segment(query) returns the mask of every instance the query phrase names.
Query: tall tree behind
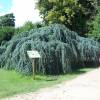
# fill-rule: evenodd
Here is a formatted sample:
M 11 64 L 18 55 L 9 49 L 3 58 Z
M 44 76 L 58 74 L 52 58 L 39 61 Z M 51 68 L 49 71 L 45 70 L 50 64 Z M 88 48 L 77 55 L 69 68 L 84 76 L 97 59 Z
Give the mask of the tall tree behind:
M 92 19 L 96 12 L 96 7 L 97 1 L 95 0 L 83 0 L 85 1 L 81 0 L 38 0 L 37 7 L 40 11 L 40 15 L 41 14 L 43 18 L 45 23 L 47 24 L 56 23 L 60 23 L 65 25 L 72 30 L 78 32 L 81 36 L 85 36 L 85 32 L 86 34 L 88 30 L 87 26 L 87 22 L 91 19 Z
M 11 14 L 7 14 L 5 15 L 0 17 L 0 26 L 4 26 L 3 27 L 7 26 L 11 27 L 9 26 L 14 27 L 15 27 L 15 15 L 14 17 L 13 13 L 9 13 Z
M 88 35 L 96 40 L 100 42 L 100 7 L 98 7 L 98 11 L 97 15 L 96 15 L 94 20 L 92 21 L 91 25 L 91 29 Z
M 15 18 L 13 14 L 14 13 L 9 13 L 11 14 L 7 14 L 3 16 L 0 16 L 0 44 L 4 43 L 2 42 L 5 41 L 9 41 L 12 37 L 14 33 L 15 25 Z

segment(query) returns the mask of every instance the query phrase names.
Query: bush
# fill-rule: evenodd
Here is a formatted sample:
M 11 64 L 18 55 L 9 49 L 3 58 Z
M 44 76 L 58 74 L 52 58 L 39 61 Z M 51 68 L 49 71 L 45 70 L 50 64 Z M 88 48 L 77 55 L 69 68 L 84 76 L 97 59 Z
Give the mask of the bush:
M 85 65 L 86 62 L 92 62 L 96 65 L 99 61 L 100 51 L 99 45 L 97 42 L 90 39 L 81 37 L 77 35 L 78 34 L 72 31 L 71 31 L 64 26 L 59 24 L 52 24 L 52 25 L 45 27 L 40 28 L 38 29 L 34 29 L 28 32 L 24 32 L 13 37 L 11 41 L 0 47 L 0 51 L 1 49 L 2 51 L 0 55 L 0 66 L 9 69 L 14 69 L 24 74 L 28 74 L 27 75 L 32 73 L 32 65 L 29 58 L 28 59 L 27 50 L 34 50 L 32 49 L 38 50 L 42 57 L 41 60 L 40 58 L 36 64 L 36 71 L 37 73 L 50 74 L 57 74 L 71 72 L 71 71 L 79 66 Z
M 13 35 L 14 33 L 14 28 L 12 27 L 7 26 L 5 27 L 0 28 L 0 43 L 1 45 L 2 41 L 9 41 Z
M 41 23 L 36 23 L 34 24 L 30 21 L 27 22 L 22 26 L 15 29 L 15 34 L 19 34 L 23 32 L 29 31 L 34 28 L 39 28 L 43 26 L 43 24 Z

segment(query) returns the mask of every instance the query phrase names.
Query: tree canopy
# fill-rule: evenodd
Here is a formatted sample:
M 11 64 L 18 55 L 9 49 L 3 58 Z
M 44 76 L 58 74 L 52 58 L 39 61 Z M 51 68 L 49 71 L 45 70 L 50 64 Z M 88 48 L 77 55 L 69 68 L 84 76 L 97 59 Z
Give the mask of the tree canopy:
M 10 26 L 11 27 L 15 27 L 15 18 L 13 14 L 14 13 L 9 13 L 11 14 L 7 14 L 3 16 L 0 16 L 0 27 Z
M 9 13 L 11 14 L 7 14 L 3 16 L 0 16 L 0 45 L 3 41 L 7 41 L 10 40 L 14 33 L 15 23 L 15 18 L 13 14 L 14 13 Z
M 17 33 L 21 34 L 19 33 L 29 31 L 34 28 L 39 28 L 43 26 L 43 24 L 39 22 L 33 24 L 31 21 L 26 21 L 28 22 L 25 22 L 23 26 L 17 27 L 15 30 L 15 34 L 19 34 Z
M 98 12 L 96 16 L 95 17 L 95 18 L 91 24 L 92 27 L 89 33 L 89 36 L 100 42 L 100 6 L 98 9 Z
M 72 30 L 77 32 L 81 35 L 84 36 L 84 35 L 88 30 L 87 26 L 87 22 L 94 16 L 96 12 L 97 0 L 38 0 L 37 7 L 40 11 L 40 13 L 42 16 L 44 20 L 44 21 L 46 24 L 57 23 L 63 24 Z

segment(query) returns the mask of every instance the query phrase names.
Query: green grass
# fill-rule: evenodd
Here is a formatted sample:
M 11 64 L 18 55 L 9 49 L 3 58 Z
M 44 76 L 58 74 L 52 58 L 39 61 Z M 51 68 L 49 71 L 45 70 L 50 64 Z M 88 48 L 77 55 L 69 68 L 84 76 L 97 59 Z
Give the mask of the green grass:
M 91 68 L 87 68 L 85 69 L 81 69 L 77 71 L 70 74 L 62 75 L 54 77 L 55 76 L 44 76 L 36 75 L 36 80 L 33 80 L 32 76 L 22 76 L 21 74 L 17 73 L 14 71 L 9 71 L 2 69 L 0 69 L 0 98 L 2 98 L 10 96 L 17 94 L 29 92 L 35 91 L 41 88 L 51 86 L 55 84 L 60 83 L 67 80 L 70 80 L 76 77 L 81 74 L 91 70 Z

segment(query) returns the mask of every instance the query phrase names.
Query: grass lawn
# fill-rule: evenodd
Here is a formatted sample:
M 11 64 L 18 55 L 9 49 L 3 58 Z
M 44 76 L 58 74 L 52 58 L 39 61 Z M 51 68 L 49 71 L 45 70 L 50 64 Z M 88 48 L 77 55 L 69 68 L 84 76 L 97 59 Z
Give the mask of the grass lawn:
M 17 73 L 14 71 L 9 71 L 2 69 L 0 69 L 0 98 L 5 98 L 3 97 L 11 96 L 17 94 L 29 92 L 35 91 L 41 88 L 51 86 L 55 84 L 60 83 L 67 80 L 70 80 L 76 77 L 81 74 L 86 72 L 92 70 L 91 68 L 84 68 L 86 69 L 81 69 L 77 71 L 70 74 L 63 75 L 57 76 L 57 78 L 56 80 L 54 76 L 44 76 L 36 75 L 36 80 L 33 80 L 32 76 L 22 76 L 21 74 Z

